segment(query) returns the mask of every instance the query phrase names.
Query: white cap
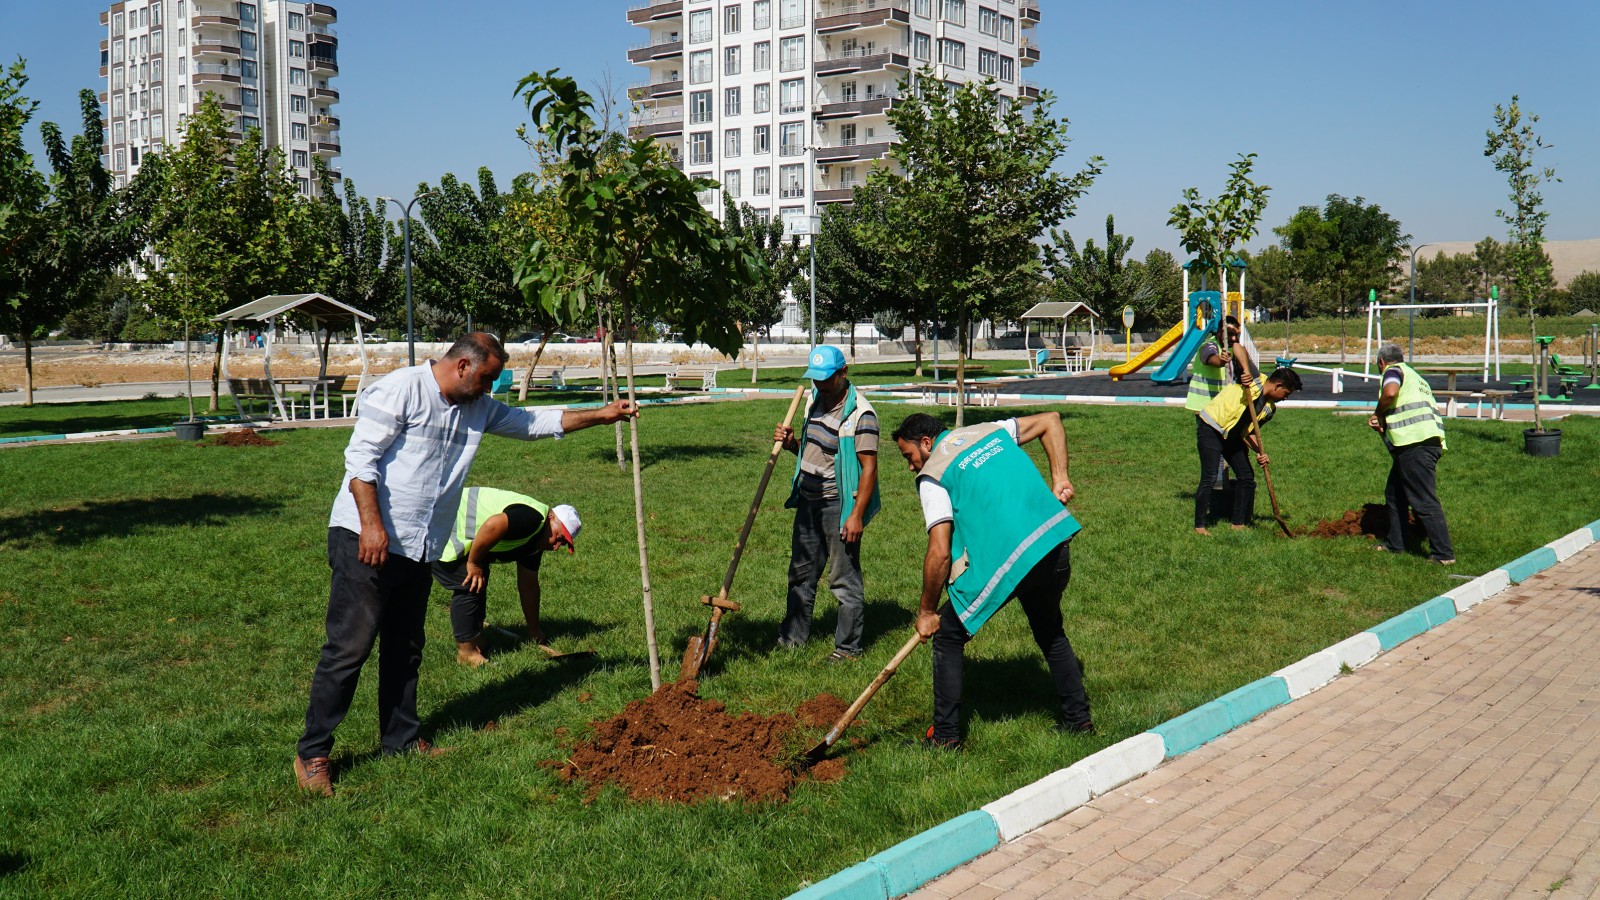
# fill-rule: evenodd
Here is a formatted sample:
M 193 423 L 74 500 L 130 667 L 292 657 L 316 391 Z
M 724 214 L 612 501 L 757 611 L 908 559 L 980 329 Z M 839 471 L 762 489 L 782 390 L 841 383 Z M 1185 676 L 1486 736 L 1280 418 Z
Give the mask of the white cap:
M 562 504 L 551 508 L 551 515 L 561 522 L 574 544 L 582 528 L 581 519 L 573 506 Z M 575 548 L 569 548 L 569 552 L 575 552 Z

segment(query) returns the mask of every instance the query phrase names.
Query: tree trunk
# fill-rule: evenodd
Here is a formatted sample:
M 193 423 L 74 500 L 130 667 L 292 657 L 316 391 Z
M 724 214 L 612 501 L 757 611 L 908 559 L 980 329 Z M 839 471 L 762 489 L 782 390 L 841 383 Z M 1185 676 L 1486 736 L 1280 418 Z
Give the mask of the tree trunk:
M 548 344 L 550 331 L 546 329 L 537 348 L 532 362 L 525 371 L 520 382 L 518 397 L 519 403 L 526 402 L 528 392 L 532 378 L 533 369 L 537 367 Z
M 914 378 L 919 378 L 923 377 L 922 359 L 922 323 L 919 318 L 914 324 L 915 364 Z
M 753 330 L 752 341 L 751 368 L 752 377 L 750 382 L 755 385 L 758 380 L 760 356 L 759 355 L 759 347 L 761 332 L 759 327 Z
M 856 361 L 857 350 L 856 347 L 856 322 L 849 323 L 850 333 L 850 360 L 853 365 Z
M 195 418 L 194 409 L 194 400 L 192 378 L 190 338 L 190 326 L 186 320 L 184 334 L 184 356 L 186 375 L 186 394 L 188 401 L 188 421 L 193 422 Z
M 23 406 L 30 407 L 34 404 L 34 379 L 31 334 L 29 329 L 24 328 L 21 335 L 24 347 L 24 388 L 25 394 Z
M 968 326 L 967 313 L 964 309 L 960 314 L 957 338 L 958 359 L 956 377 L 956 420 L 955 427 L 960 428 L 964 426 L 965 397 L 965 369 L 968 351 Z
M 219 409 L 219 385 L 223 347 L 220 335 L 216 343 L 210 382 L 210 390 L 208 411 L 215 412 Z M 185 351 L 188 352 L 188 339 L 189 335 L 186 325 L 185 340 Z
M 1548 394 L 1547 370 L 1540 365 L 1540 358 L 1537 339 L 1537 331 L 1533 312 L 1530 305 L 1529 317 L 1530 321 L 1530 346 L 1532 350 L 1532 357 L 1534 376 L 1533 385 L 1533 397 L 1535 432 L 1540 433 L 1544 431 L 1542 420 L 1542 411 L 1540 401 L 1541 393 Z
M 643 605 L 652 691 L 661 688 L 660 662 L 654 626 L 652 589 L 650 579 L 642 488 L 642 477 L 639 453 L 638 420 L 636 416 L 629 419 L 634 497 L 636 510 L 636 527 L 643 597 Z M 628 400 L 637 405 L 635 382 L 635 362 L 633 350 L 633 337 L 631 329 L 626 339 Z M 624 322 L 632 322 L 630 303 L 625 293 L 622 298 Z
M 606 329 L 606 338 L 603 344 L 601 364 L 603 397 L 607 395 L 608 385 L 610 399 L 618 399 L 621 395 L 614 338 L 615 324 L 615 316 L 608 304 L 600 313 Z M 627 467 L 624 454 L 623 425 L 619 422 L 614 425 L 616 458 L 619 472 L 625 472 Z

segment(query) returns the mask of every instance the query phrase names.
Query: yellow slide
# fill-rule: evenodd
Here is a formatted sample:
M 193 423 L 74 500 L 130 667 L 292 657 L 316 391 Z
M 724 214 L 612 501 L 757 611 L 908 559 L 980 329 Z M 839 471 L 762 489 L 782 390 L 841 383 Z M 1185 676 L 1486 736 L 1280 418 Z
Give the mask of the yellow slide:
M 1180 321 L 1139 354 L 1126 363 L 1109 368 L 1109 375 L 1114 381 L 1138 370 L 1168 350 L 1171 346 L 1182 338 L 1185 330 L 1185 321 Z

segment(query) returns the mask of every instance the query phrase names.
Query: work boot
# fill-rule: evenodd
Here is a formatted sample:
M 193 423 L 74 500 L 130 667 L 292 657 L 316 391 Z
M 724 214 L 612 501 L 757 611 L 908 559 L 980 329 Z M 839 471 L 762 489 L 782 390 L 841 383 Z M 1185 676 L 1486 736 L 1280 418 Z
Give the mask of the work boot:
M 329 797 L 333 795 L 331 780 L 331 763 L 328 757 L 316 757 L 305 760 L 296 755 L 293 766 L 299 788 L 303 791 Z
M 952 752 L 963 750 L 963 742 L 960 738 L 952 739 L 940 739 L 935 737 L 935 727 L 930 725 L 920 743 L 925 747 Z

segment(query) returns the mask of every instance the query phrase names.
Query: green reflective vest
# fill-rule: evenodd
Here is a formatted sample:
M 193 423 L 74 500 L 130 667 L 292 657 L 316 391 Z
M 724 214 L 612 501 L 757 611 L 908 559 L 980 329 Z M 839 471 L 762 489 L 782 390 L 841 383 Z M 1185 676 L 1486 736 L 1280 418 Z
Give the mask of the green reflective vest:
M 1445 434 L 1443 422 L 1429 384 L 1422 375 L 1405 363 L 1397 363 L 1404 376 L 1394 407 L 1385 416 L 1385 438 L 1392 447 L 1404 447 L 1438 437 L 1444 447 Z M 1382 389 L 1380 380 L 1380 398 Z
M 1185 406 L 1189 410 L 1196 413 L 1203 411 L 1208 403 L 1220 392 L 1227 383 L 1223 367 L 1206 365 L 1203 358 L 1206 348 L 1204 343 L 1196 353 L 1191 366 L 1192 372 Z
M 920 475 L 932 478 L 948 492 L 953 511 L 952 564 L 947 589 L 951 603 L 969 633 L 974 633 L 1009 599 L 1019 583 L 1044 556 L 1082 529 L 1079 523 L 1053 493 L 1029 455 L 1011 437 L 1002 423 L 987 423 L 941 433 Z
M 549 516 L 549 506 L 528 496 L 505 490 L 472 486 L 464 491 L 448 543 L 441 558 L 441 562 L 452 562 L 464 558 L 469 554 L 473 540 L 482 523 L 513 505 L 531 506 L 546 522 Z M 519 549 L 535 537 L 538 533 L 518 539 L 504 539 L 493 548 L 497 554 Z

